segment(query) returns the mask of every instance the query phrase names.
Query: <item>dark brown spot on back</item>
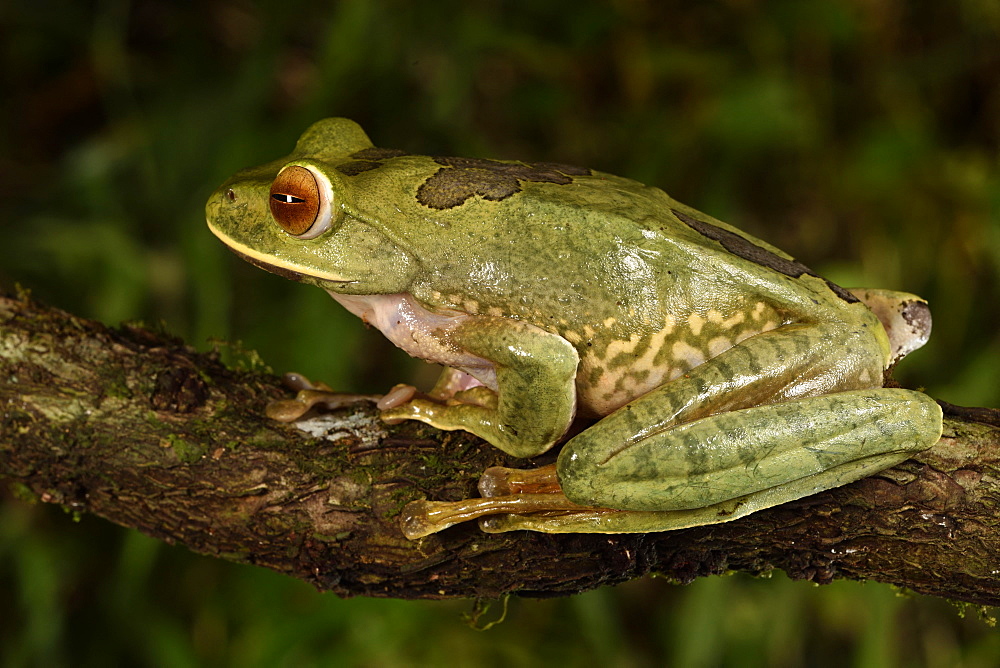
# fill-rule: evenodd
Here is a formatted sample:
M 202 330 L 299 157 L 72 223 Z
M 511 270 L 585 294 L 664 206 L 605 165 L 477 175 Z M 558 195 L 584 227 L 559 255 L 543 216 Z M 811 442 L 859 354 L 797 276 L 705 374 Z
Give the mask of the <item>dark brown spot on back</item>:
M 364 160 L 357 160 L 337 165 L 336 169 L 343 174 L 347 176 L 355 176 L 359 174 L 379 167 L 383 163 Z
M 557 163 L 551 162 L 537 162 L 531 163 L 533 167 L 540 169 L 552 170 L 570 176 L 587 176 L 592 173 L 590 169 Z
M 353 153 L 350 157 L 359 160 L 363 160 L 378 161 L 408 155 L 406 151 L 395 149 L 391 149 L 372 147 Z
M 589 175 L 590 170 L 551 163 L 528 163 L 506 162 L 484 159 L 452 157 L 438 157 L 433 160 L 443 166 L 417 189 L 417 201 L 430 208 L 439 210 L 455 208 L 474 196 L 490 201 L 500 201 L 522 190 L 522 182 L 526 181 L 564 185 L 572 183 L 572 176 Z
M 753 243 L 740 235 L 703 221 L 698 220 L 676 209 L 671 209 L 672 213 L 682 222 L 704 236 L 718 242 L 728 251 L 740 257 L 793 278 L 797 278 L 805 274 L 825 281 L 829 288 L 839 297 L 849 303 L 859 302 L 856 297 L 840 286 L 818 275 L 800 262 L 780 256 Z
M 347 176 L 354 176 L 380 167 L 383 163 L 382 161 L 393 158 L 408 155 L 408 153 L 401 150 L 372 147 L 355 152 L 349 156 L 352 160 L 336 166 L 338 171 Z

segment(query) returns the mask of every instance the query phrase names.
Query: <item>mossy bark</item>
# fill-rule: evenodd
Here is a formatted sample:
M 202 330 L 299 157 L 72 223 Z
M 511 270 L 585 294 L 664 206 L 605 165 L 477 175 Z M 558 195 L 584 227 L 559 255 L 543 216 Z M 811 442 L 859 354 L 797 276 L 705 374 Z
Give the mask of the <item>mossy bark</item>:
M 474 495 L 478 473 L 491 464 L 526 466 L 467 434 L 442 432 L 413 422 L 390 426 L 381 423 L 371 405 L 362 402 L 310 423 L 314 434 L 264 418 L 264 404 L 285 394 L 278 378 L 259 372 L 234 370 L 164 334 L 134 326 L 112 329 L 21 298 L 0 298 L 0 477 L 26 495 L 79 512 L 93 513 L 171 543 L 180 543 L 197 552 L 275 569 L 339 594 L 410 598 L 495 597 L 508 593 L 538 596 L 564 595 L 655 573 L 680 581 L 733 570 L 759 574 L 779 567 L 791 576 L 823 583 L 842 578 L 878 580 L 923 593 L 986 605 L 1000 605 L 1000 414 L 989 409 L 961 409 L 946 405 L 945 435 L 935 447 L 893 469 L 851 485 L 721 525 L 645 535 L 550 535 L 522 532 L 489 536 L 470 523 L 412 543 L 400 534 L 396 514 L 407 501 L 418 498 L 456 500 Z

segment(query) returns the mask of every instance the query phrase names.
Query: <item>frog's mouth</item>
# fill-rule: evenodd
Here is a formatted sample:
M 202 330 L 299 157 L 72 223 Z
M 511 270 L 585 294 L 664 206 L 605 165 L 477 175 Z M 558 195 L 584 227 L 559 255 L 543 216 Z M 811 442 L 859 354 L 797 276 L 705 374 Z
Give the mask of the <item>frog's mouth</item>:
M 213 225 L 208 224 L 210 231 L 218 237 L 230 251 L 245 261 L 259 268 L 287 279 L 298 282 L 303 282 L 306 278 L 313 279 L 318 279 L 326 283 L 348 284 L 356 282 L 336 275 L 311 270 L 307 271 L 298 271 L 287 266 L 273 263 L 265 256 L 239 243 L 217 230 Z
M 292 281 L 301 282 L 303 279 L 303 274 L 299 272 L 283 267 L 265 262 L 259 258 L 240 251 L 226 243 L 226 247 L 237 256 L 254 266 Z

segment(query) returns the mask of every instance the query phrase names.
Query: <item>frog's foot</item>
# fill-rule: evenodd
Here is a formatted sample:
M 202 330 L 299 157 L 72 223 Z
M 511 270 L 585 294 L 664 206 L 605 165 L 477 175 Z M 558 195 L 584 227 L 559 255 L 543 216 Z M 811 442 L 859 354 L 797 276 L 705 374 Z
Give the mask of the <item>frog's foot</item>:
M 410 419 L 430 421 L 430 416 L 438 415 L 442 408 L 451 406 L 472 405 L 495 409 L 497 404 L 496 393 L 483 386 L 479 380 L 464 372 L 450 368 L 445 368 L 435 385 L 428 393 L 419 392 L 413 385 L 403 384 L 396 385 L 378 401 L 378 407 L 382 412 L 382 419 L 388 423 L 395 424 Z
M 478 488 L 482 497 L 486 498 L 524 494 L 561 494 L 561 489 L 558 482 L 555 463 L 546 466 L 530 469 L 516 469 L 496 466 L 486 469 L 479 479 Z
M 401 517 L 401 527 L 405 536 L 411 540 L 424 537 L 462 522 L 478 520 L 481 531 L 492 533 L 526 530 L 550 533 L 610 533 L 660 531 L 668 528 L 676 529 L 737 519 L 774 503 L 760 504 L 758 499 L 751 495 L 697 509 L 668 512 L 648 511 L 632 511 L 582 505 L 570 501 L 563 493 L 557 479 L 555 464 L 532 469 L 513 469 L 493 466 L 484 472 L 479 482 L 479 489 L 484 498 L 453 502 L 413 501 L 404 508 Z
M 401 519 L 402 532 L 410 539 L 416 539 L 442 530 L 455 524 L 494 515 L 527 515 L 589 511 L 596 511 L 569 501 L 562 493 L 556 478 L 555 464 L 527 470 L 492 467 L 485 471 L 479 481 L 479 488 L 483 498 L 451 502 L 441 502 L 422 500 L 412 502 L 404 508 Z
M 551 533 L 629 533 L 662 531 L 730 521 L 790 499 L 769 500 L 758 495 L 749 495 L 697 509 L 673 511 L 634 511 L 579 505 L 567 499 L 559 490 L 552 492 L 508 494 L 455 502 L 413 501 L 405 507 L 401 515 L 401 527 L 405 536 L 413 541 L 465 521 L 478 520 L 480 529 L 488 534 L 524 530 Z M 539 488 L 546 488 L 545 483 L 539 483 Z
M 377 402 L 381 398 L 377 395 L 364 395 L 334 392 L 329 386 L 321 382 L 314 383 L 304 376 L 294 373 L 287 373 L 284 377 L 284 382 L 289 388 L 298 391 L 295 399 L 283 399 L 270 402 L 265 409 L 265 413 L 269 418 L 284 422 L 293 422 L 299 419 L 314 408 L 323 408 L 327 410 L 332 410 L 361 401 Z
M 536 515 L 542 513 L 561 513 L 585 510 L 591 510 L 573 503 L 560 493 L 544 493 L 542 494 L 519 494 L 466 500 L 455 502 L 438 502 L 422 500 L 412 502 L 405 507 L 401 515 L 401 527 L 405 536 L 410 539 L 417 539 L 442 530 L 458 523 L 494 515 Z

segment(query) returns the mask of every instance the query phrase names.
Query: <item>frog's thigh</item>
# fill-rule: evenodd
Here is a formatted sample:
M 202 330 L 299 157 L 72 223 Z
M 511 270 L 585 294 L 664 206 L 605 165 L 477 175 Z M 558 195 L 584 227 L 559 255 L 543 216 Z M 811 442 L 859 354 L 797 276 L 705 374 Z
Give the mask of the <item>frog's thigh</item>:
M 877 460 L 880 469 L 904 460 L 909 454 L 929 447 L 939 439 L 941 412 L 935 401 L 920 393 L 895 389 L 871 389 L 846 392 L 785 402 L 714 415 L 653 433 L 624 445 L 605 442 L 600 423 L 569 441 L 558 459 L 559 481 L 566 496 L 576 504 L 642 511 L 668 511 L 701 508 L 758 493 L 768 498 L 767 507 L 847 483 L 872 473 L 871 461 Z M 823 483 L 817 488 L 815 477 L 823 474 Z

